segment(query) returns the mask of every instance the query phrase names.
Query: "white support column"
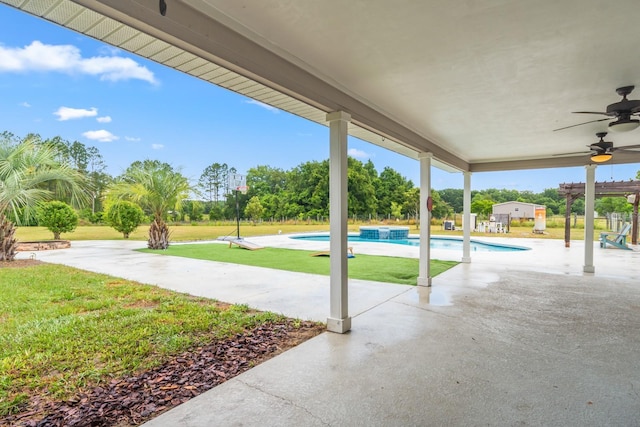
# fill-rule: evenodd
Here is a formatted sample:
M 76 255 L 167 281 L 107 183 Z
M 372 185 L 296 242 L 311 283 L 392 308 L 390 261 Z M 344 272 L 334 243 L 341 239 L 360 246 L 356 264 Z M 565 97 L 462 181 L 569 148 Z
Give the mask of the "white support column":
M 351 319 L 348 315 L 348 285 L 347 240 L 348 232 L 347 223 L 348 213 L 347 206 L 348 202 L 347 193 L 347 146 L 348 124 L 351 119 L 350 114 L 342 111 L 328 113 L 326 118 L 329 123 L 330 131 L 330 185 L 329 189 L 330 195 L 330 316 L 327 320 L 327 330 L 343 334 L 351 329 Z
M 595 267 L 593 263 L 594 249 L 594 220 L 595 198 L 595 173 L 596 165 L 585 165 L 586 171 L 585 198 L 585 213 L 584 236 L 585 249 L 584 256 L 584 263 L 583 272 L 588 273 L 595 273 Z
M 471 213 L 470 209 L 471 201 L 471 172 L 466 171 L 462 173 L 464 177 L 463 208 L 463 252 L 462 263 L 471 263 L 470 248 L 471 224 Z
M 420 228 L 419 265 L 419 275 L 417 281 L 417 286 L 431 286 L 432 279 L 430 275 L 430 226 L 431 214 L 427 208 L 427 202 L 431 194 L 431 165 L 432 153 L 419 153 L 420 171 L 420 205 L 419 209 L 420 221 L 419 220 Z

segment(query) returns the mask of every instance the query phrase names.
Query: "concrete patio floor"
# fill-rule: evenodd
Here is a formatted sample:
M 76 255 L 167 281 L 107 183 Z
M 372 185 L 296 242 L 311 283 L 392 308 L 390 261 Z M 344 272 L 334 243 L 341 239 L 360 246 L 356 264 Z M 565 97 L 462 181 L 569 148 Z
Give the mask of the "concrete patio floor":
M 146 426 L 276 425 L 280 426 L 501 425 L 640 426 L 640 252 L 594 247 L 595 274 L 582 274 L 584 242 L 572 242 L 572 248 L 564 248 L 563 241 L 538 239 L 490 239 L 533 248 L 524 252 L 473 252 L 471 264 L 462 264 L 434 278 L 431 289 L 353 280 L 349 284 L 350 313 L 353 317 L 353 330 L 345 335 L 324 333 L 148 422 Z M 37 253 L 38 259 L 118 276 L 181 291 L 309 319 L 325 321 L 328 313 L 328 277 L 134 252 L 143 242 L 102 241 L 98 242 L 73 242 L 71 249 Z M 417 257 L 417 248 L 371 243 L 353 243 L 355 254 L 366 253 Z M 264 245 L 322 250 L 329 245 L 325 242 L 300 242 L 281 235 L 247 239 Z M 461 252 L 433 249 L 432 258 L 460 260 Z

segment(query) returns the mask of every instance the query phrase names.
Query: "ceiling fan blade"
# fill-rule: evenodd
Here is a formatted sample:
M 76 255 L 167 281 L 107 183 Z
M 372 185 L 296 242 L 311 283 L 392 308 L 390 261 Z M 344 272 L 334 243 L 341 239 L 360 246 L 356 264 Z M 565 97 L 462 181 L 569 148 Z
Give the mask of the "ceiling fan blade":
M 612 118 L 605 118 L 603 119 L 599 119 L 586 122 L 578 124 L 568 126 L 556 129 L 552 130 L 554 131 L 557 131 L 575 127 L 591 123 L 599 122 L 603 121 L 612 120 Z
M 638 149 L 640 148 L 640 144 L 635 144 L 637 145 L 632 145 L 617 147 L 613 147 L 609 150 L 612 151 L 618 151 L 623 150 L 621 151 L 628 150 L 633 150 Z
M 601 112 L 583 111 L 576 111 L 571 113 L 576 114 L 595 114 L 612 116 L 614 115 L 613 113 Z
M 553 156 L 559 156 L 557 157 L 566 156 L 573 156 L 582 155 L 586 155 L 591 153 L 591 151 L 582 151 L 580 152 L 574 152 L 557 154 L 553 154 Z

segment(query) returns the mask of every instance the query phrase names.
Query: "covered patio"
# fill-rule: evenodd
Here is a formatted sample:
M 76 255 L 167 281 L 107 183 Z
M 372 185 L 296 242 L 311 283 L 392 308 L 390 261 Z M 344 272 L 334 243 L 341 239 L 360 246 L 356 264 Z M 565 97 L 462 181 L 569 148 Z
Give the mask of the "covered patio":
M 431 286 L 429 240 L 430 173 L 433 166 L 464 174 L 464 249 L 461 260 L 470 263 L 469 234 L 472 174 L 477 172 L 559 167 L 585 166 L 585 241 L 592 241 L 595 170 L 587 146 L 595 141 L 595 133 L 605 130 L 633 130 L 637 125 L 635 107 L 601 118 L 619 98 L 615 89 L 636 84 L 640 58 L 635 54 L 635 17 L 628 11 L 637 5 L 631 0 L 618 1 L 614 7 L 602 2 L 511 1 L 485 2 L 414 1 L 326 2 L 268 1 L 247 4 L 231 0 L 126 0 L 0 0 L 14 7 L 270 105 L 330 127 L 331 290 L 328 329 L 342 334 L 350 329 L 346 250 L 347 242 L 347 136 L 354 136 L 416 159 L 420 167 L 421 245 L 419 286 Z M 640 152 L 619 150 L 606 164 L 640 162 Z M 595 273 L 593 246 L 586 244 L 581 262 L 584 273 Z M 615 147 L 637 144 L 637 139 L 632 131 L 614 134 Z M 595 113 L 576 115 L 570 112 L 585 110 Z
M 571 249 L 554 240 L 493 238 L 532 248 L 524 252 L 475 252 L 473 263 L 462 264 L 434 278 L 431 288 L 360 281 L 349 283 L 353 301 L 350 307 L 355 326 L 349 334 L 322 334 L 148 422 L 147 426 L 277 425 L 281 426 L 360 425 L 374 426 L 473 425 L 636 425 L 640 414 L 638 355 L 640 348 L 636 325 L 640 324 L 640 265 L 637 251 L 601 250 L 596 262 L 599 274 L 584 275 L 580 264 L 584 241 L 576 241 Z M 323 320 L 328 307 L 329 281 L 328 277 L 131 251 L 145 242 L 101 241 L 75 242 L 70 249 L 38 253 L 38 259 L 137 280 L 175 290 L 316 320 Z M 359 253 L 418 257 L 417 248 L 381 243 L 362 243 L 355 250 Z M 315 250 L 319 246 L 283 235 L 255 238 L 261 245 Z M 434 256 L 441 259 L 459 259 L 459 251 L 434 249 Z

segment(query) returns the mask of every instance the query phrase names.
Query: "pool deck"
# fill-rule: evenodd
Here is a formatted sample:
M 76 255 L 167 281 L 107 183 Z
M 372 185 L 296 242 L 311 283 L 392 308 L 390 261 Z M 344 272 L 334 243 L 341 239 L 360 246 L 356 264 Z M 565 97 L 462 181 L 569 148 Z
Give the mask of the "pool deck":
M 584 241 L 574 241 L 569 249 L 559 240 L 490 237 L 490 241 L 532 247 L 530 252 L 472 252 L 472 263 L 459 265 L 434 278 L 432 288 L 349 280 L 349 310 L 353 319 L 351 332 L 343 335 L 326 332 L 150 421 L 147 426 L 208 426 L 212 425 L 285 426 L 561 425 L 565 426 L 608 425 L 640 426 L 640 250 L 602 249 L 593 241 L 595 273 L 583 273 Z M 328 313 L 328 277 L 141 253 L 131 250 L 144 246 L 144 242 L 102 241 L 98 242 L 73 242 L 71 248 L 35 254 L 37 258 L 196 294 L 307 319 L 325 320 Z M 418 257 L 418 247 L 378 243 L 353 242 L 354 253 Z M 284 235 L 247 238 L 264 246 L 327 250 L 328 243 L 293 240 Z M 461 252 L 435 249 L 432 258 L 460 260 Z

